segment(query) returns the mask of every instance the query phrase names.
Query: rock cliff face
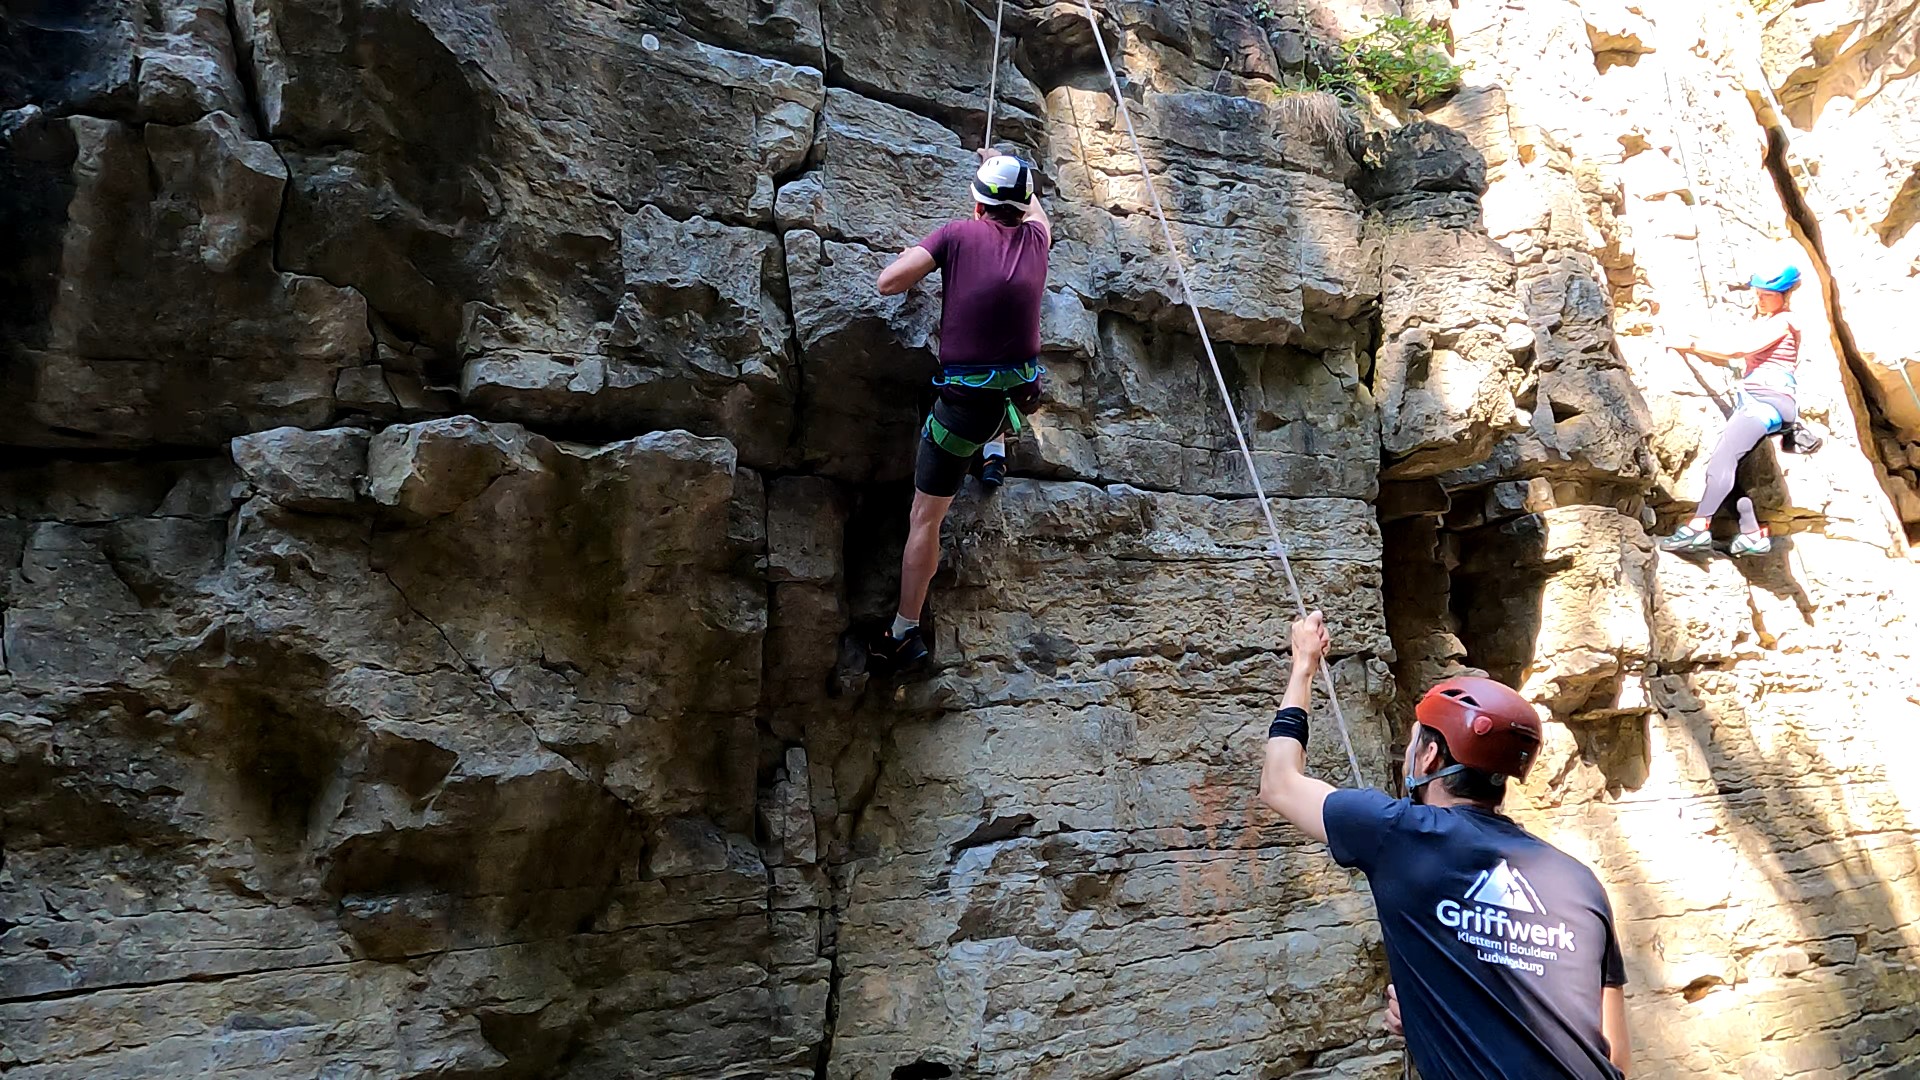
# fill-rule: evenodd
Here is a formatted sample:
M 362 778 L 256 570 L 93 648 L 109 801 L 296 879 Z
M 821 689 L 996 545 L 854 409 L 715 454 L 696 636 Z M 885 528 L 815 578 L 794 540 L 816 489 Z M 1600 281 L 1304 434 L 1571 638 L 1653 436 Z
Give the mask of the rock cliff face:
M 1920 221 L 1920 84 L 1920 4 L 1837 2 L 1788 7 L 1763 6 L 1759 116 L 1772 132 L 1775 170 L 1785 172 L 1797 236 L 1824 256 L 1833 303 L 1844 306 L 1846 327 L 1839 344 L 1875 413 L 1870 455 L 1911 538 L 1920 537 L 1920 350 L 1913 343 L 1920 330 Z
M 1048 400 L 1000 495 L 961 494 L 932 606 L 938 669 L 904 685 L 866 679 L 841 661 L 840 632 L 891 607 L 914 433 L 936 345 L 937 297 L 872 292 L 885 259 L 964 207 L 994 47 L 990 6 L 835 1 L 96 0 L 0 13 L 0 330 L 0 618 L 0 1071 L 13 1077 L 1395 1077 L 1402 1054 L 1380 1026 L 1385 966 L 1362 883 L 1252 803 L 1259 740 L 1283 675 L 1287 600 L 1078 7 L 1010 3 L 995 131 L 1044 163 L 1058 231 L 1045 323 Z M 1886 1078 L 1920 1073 L 1920 739 L 1910 551 L 1920 420 L 1896 393 L 1914 250 L 1913 7 L 1834 0 L 1772 12 L 1465 0 L 1445 11 L 1467 85 L 1419 114 L 1362 120 L 1275 88 L 1392 4 L 1105 4 L 1105 33 L 1308 596 L 1332 618 L 1336 675 L 1368 782 L 1390 787 L 1409 702 L 1435 675 L 1471 664 L 1513 681 L 1552 713 L 1550 754 L 1514 812 L 1601 871 L 1622 917 L 1637 1054 L 1647 1075 Z M 1756 563 L 1676 560 L 1648 539 L 1691 507 L 1728 387 L 1659 350 L 1664 326 L 1734 312 L 1722 285 L 1785 250 L 1820 272 L 1804 296 L 1806 411 L 1830 438 L 1813 457 L 1754 456 L 1749 484 L 1782 545 Z M 1326 738 L 1313 763 L 1335 777 L 1345 764 Z

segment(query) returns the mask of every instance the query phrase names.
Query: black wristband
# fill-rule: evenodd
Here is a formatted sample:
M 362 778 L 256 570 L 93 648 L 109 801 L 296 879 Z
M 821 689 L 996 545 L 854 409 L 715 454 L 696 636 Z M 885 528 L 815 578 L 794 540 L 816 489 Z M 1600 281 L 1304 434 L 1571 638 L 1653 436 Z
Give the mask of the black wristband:
M 1308 714 L 1305 710 L 1297 707 L 1287 707 L 1278 711 L 1269 729 L 1269 738 L 1285 737 L 1298 741 L 1304 749 L 1308 744 L 1309 732 Z

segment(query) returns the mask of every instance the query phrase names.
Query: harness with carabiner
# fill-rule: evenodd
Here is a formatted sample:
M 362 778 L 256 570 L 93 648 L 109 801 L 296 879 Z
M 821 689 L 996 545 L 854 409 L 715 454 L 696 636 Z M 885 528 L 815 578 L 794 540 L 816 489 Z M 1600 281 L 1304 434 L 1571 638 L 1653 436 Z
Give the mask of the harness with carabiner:
M 945 393 L 950 387 L 1007 393 L 1005 431 L 1016 434 L 1024 430 L 1023 415 L 1019 398 L 1037 399 L 1038 380 L 1044 369 L 1033 359 L 1017 367 L 971 372 L 949 372 L 932 379 L 933 384 Z M 953 431 L 940 421 L 935 413 L 930 410 L 923 428 L 923 435 L 943 451 L 958 457 L 969 458 L 980 452 L 986 441 L 969 439 Z

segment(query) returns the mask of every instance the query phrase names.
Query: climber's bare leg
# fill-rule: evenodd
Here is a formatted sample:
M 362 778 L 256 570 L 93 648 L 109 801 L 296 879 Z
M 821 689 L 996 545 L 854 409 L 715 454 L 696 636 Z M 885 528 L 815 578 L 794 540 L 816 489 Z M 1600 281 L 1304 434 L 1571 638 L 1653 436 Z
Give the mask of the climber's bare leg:
M 938 497 L 916 490 L 910 514 L 910 532 L 902 555 L 900 599 L 898 613 L 903 619 L 918 624 L 925 605 L 931 581 L 939 565 L 941 526 L 954 497 Z

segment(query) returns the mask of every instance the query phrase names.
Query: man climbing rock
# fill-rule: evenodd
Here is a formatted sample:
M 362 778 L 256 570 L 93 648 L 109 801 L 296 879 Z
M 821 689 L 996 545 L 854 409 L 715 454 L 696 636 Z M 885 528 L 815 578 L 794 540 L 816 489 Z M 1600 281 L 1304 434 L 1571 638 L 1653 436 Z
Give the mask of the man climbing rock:
M 1608 896 L 1588 867 L 1532 835 L 1499 812 L 1509 780 L 1523 781 L 1539 750 L 1542 724 L 1531 706 L 1514 691 L 1491 678 L 1455 677 L 1432 687 L 1417 705 L 1405 763 L 1408 798 L 1396 800 L 1377 790 L 1338 790 L 1304 772 L 1312 680 L 1329 644 L 1323 617 L 1317 612 L 1293 624 L 1291 678 L 1266 744 L 1259 799 L 1309 836 L 1326 842 L 1336 862 L 1365 872 L 1376 902 L 1392 980 L 1390 1022 L 1402 1025 L 1414 1063 L 1425 1080 L 1616 1080 L 1628 1066 L 1623 964 Z
M 881 669 L 898 671 L 920 664 L 929 654 L 919 623 L 930 581 L 938 567 L 940 527 L 976 453 L 984 456 L 980 480 L 991 491 L 1006 477 L 1004 428 L 1037 405 L 1041 311 L 1051 243 L 1050 223 L 1035 194 L 1033 168 L 1023 160 L 984 149 L 972 188 L 973 217 L 947 223 L 891 262 L 878 277 L 877 288 L 882 295 L 901 294 L 938 268 L 942 276 L 939 394 L 919 438 L 909 536 L 902 557 L 900 602 L 891 628 L 875 635 L 868 648 Z
M 1750 278 L 1756 302 L 1753 323 L 1710 348 L 1694 341 L 1669 344 L 1675 352 L 1732 364 L 1742 372 L 1735 409 L 1710 453 L 1705 491 L 1690 520 L 1658 543 L 1665 550 L 1680 553 L 1704 552 L 1712 547 L 1711 520 L 1732 495 L 1741 529 L 1731 542 L 1730 553 L 1738 558 L 1764 554 L 1771 550 L 1771 539 L 1758 523 L 1751 498 L 1735 489 L 1739 463 L 1765 437 L 1797 422 L 1797 369 L 1801 332 L 1790 308 L 1791 295 L 1802 279 L 1799 269 L 1788 264 Z

